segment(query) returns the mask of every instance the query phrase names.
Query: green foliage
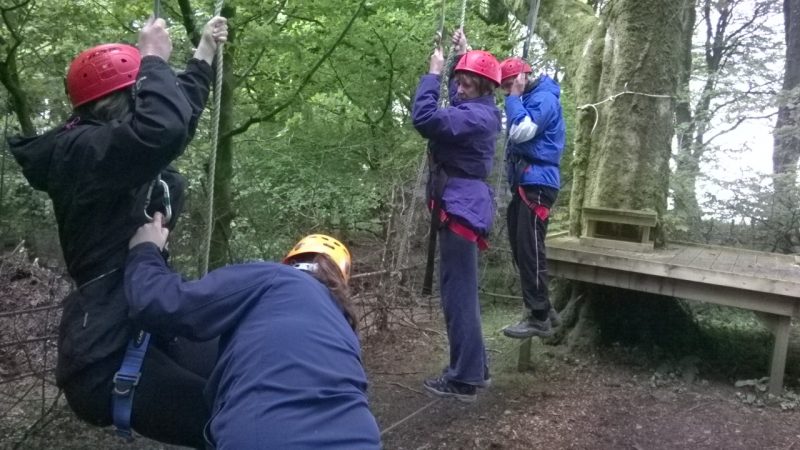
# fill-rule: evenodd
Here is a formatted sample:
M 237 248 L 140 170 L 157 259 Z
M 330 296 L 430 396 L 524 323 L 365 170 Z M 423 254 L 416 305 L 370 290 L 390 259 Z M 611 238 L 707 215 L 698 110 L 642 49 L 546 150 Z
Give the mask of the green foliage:
M 392 186 L 412 179 L 426 145 L 409 124 L 411 98 L 419 76 L 426 72 L 433 34 L 438 22 L 439 4 L 422 0 L 365 2 L 348 32 L 338 39 L 362 2 L 355 0 L 280 1 L 232 0 L 225 2 L 234 13 L 229 24 L 236 36 L 229 47 L 234 75 L 233 145 L 234 173 L 230 180 L 234 215 L 229 238 L 229 260 L 279 257 L 296 237 L 312 231 L 325 231 L 346 236 L 351 233 L 382 234 L 389 214 Z M 70 112 L 61 84 L 66 68 L 75 54 L 89 46 L 108 41 L 136 42 L 138 28 L 151 12 L 152 2 L 133 2 L 53 0 L 46 3 L 34 1 L 14 12 L 0 28 L 0 48 L 8 52 L 8 44 L 18 38 L 18 71 L 29 99 L 36 129 L 41 132 L 62 122 Z M 206 221 L 207 169 L 210 150 L 210 114 L 205 114 L 191 146 L 176 164 L 190 181 L 188 208 L 173 238 L 173 253 L 180 268 L 193 273 Z M 29 189 L 12 159 L 5 166 L 4 213 L 0 220 L 4 235 L 10 242 L 45 222 L 52 229 L 52 216 L 45 197 Z M 486 25 L 479 15 L 481 7 L 471 4 L 466 27 L 472 47 L 497 51 L 501 57 L 512 47 L 507 24 Z M 162 12 L 171 27 L 174 67 L 181 68 L 192 51 L 177 2 L 162 2 Z M 211 14 L 209 2 L 194 1 L 192 19 L 199 28 Z M 458 22 L 458 2 L 448 4 L 446 31 L 449 35 Z M 65 16 L 71 18 L 70 27 L 62 27 Z

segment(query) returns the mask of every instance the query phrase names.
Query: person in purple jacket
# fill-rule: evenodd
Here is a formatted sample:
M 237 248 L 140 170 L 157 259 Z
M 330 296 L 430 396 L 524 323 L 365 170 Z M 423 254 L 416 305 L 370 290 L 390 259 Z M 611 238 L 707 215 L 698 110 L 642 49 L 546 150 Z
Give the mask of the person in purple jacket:
M 492 169 L 496 140 L 501 128 L 501 117 L 492 91 L 500 84 L 499 62 L 487 51 L 467 51 L 467 41 L 462 29 L 453 34 L 453 51 L 459 55 L 449 89 L 451 106 L 439 109 L 440 84 L 444 63 L 441 49 L 437 48 L 431 57 L 429 72 L 421 77 L 414 99 L 412 113 L 413 124 L 420 134 L 430 140 L 431 176 L 428 183 L 431 202 L 439 202 L 441 222 L 438 237 L 440 244 L 440 278 L 441 300 L 450 347 L 450 361 L 442 375 L 423 381 L 425 389 L 437 396 L 455 398 L 469 403 L 476 400 L 477 387 L 486 387 L 489 378 L 485 349 L 482 335 L 478 294 L 478 247 L 485 248 L 485 238 L 490 230 L 494 213 L 493 194 L 486 181 Z
M 560 159 L 565 145 L 565 128 L 560 101 L 560 88 L 556 81 L 544 74 L 531 78 L 532 68 L 520 58 L 508 58 L 501 64 L 502 74 L 502 87 L 507 94 L 505 105 L 508 128 L 508 141 L 506 158 L 508 163 L 507 172 L 512 198 L 507 211 L 507 219 L 510 243 L 515 264 L 519 268 L 525 312 L 521 322 L 504 328 L 503 333 L 509 337 L 522 339 L 534 336 L 545 337 L 552 335 L 552 328 L 559 325 L 560 319 L 549 300 L 545 242 L 550 210 L 557 197 L 560 187 Z
M 157 212 L 152 223 L 142 225 L 131 240 L 125 271 L 125 288 L 131 314 L 148 332 L 165 331 L 194 340 L 203 340 L 220 337 L 219 355 L 205 390 L 206 401 L 212 406 L 212 415 L 205 429 L 207 447 L 221 449 L 380 449 L 380 432 L 366 400 L 367 379 L 361 361 L 356 318 L 349 306 L 348 281 L 351 261 L 349 251 L 338 240 L 322 235 L 310 235 L 301 240 L 287 255 L 283 264 L 259 262 L 227 266 L 213 271 L 197 281 L 186 281 L 167 267 L 161 253 L 170 231 L 161 224 L 162 216 Z

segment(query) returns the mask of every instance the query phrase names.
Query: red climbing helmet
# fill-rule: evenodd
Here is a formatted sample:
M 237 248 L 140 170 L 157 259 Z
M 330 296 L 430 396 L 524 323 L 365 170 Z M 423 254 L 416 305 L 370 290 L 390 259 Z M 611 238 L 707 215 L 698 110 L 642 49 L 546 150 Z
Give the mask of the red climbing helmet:
M 526 63 L 523 59 L 516 57 L 510 57 L 505 60 L 500 64 L 501 72 L 501 79 L 506 80 L 507 78 L 514 77 L 521 73 L 532 73 L 532 70 L 529 64 Z
M 77 107 L 135 83 L 140 65 L 141 56 L 137 48 L 124 44 L 103 44 L 84 51 L 73 60 L 68 70 L 66 82 L 67 92 L 73 107 Z
M 501 76 L 500 66 L 496 58 L 490 52 L 479 50 L 474 50 L 466 53 L 459 61 L 455 69 L 457 71 L 466 71 L 471 72 L 488 79 L 495 83 L 496 85 L 500 85 L 501 80 Z

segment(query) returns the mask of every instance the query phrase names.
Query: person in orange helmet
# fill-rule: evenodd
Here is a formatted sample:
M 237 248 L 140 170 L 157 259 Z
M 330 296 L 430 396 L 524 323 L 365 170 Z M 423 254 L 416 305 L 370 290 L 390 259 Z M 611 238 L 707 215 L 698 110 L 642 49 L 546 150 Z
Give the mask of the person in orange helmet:
M 66 122 L 41 135 L 10 139 L 10 148 L 32 188 L 46 192 L 52 201 L 66 268 L 77 287 L 66 298 L 59 328 L 56 383 L 64 392 L 68 404 L 80 419 L 97 426 L 116 425 L 119 434 L 130 439 L 131 428 L 144 436 L 170 444 L 205 447 L 202 431 L 210 413 L 201 396 L 216 355 L 216 343 L 192 343 L 162 335 L 140 340 L 140 325 L 130 319 L 123 288 L 122 270 L 131 236 L 156 211 L 174 212 L 167 226 L 174 227 L 184 201 L 185 179 L 169 165 L 189 144 L 206 102 L 213 77 L 212 64 L 218 44 L 227 40 L 227 23 L 224 17 L 214 17 L 205 24 L 197 50 L 179 75 L 167 64 L 173 48 L 164 19 L 149 19 L 139 33 L 137 47 L 118 43 L 98 45 L 82 52 L 71 62 L 66 79 L 66 90 L 74 112 Z M 129 354 L 138 366 L 127 377 Z M 130 352 L 131 347 L 144 352 L 143 358 Z
M 188 338 L 201 340 L 220 337 L 220 354 L 205 391 L 213 413 L 205 431 L 210 448 L 251 449 L 380 449 L 380 432 L 366 400 L 367 379 L 361 362 L 356 318 L 350 307 L 348 290 L 351 262 L 350 252 L 341 242 L 329 236 L 314 233 L 302 239 L 288 252 L 282 263 L 258 262 L 232 265 L 214 270 L 198 280 L 186 281 L 167 266 L 160 254 L 170 231 L 161 225 L 161 215 L 157 213 L 154 221 L 141 227 L 131 240 L 125 273 L 125 283 L 132 316 L 148 329 L 166 331 Z

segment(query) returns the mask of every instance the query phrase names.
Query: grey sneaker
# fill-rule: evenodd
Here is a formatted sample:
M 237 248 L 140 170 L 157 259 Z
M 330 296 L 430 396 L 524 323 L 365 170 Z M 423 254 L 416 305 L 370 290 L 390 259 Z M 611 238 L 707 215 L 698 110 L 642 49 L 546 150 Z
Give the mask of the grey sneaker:
M 503 329 L 503 334 L 508 337 L 518 339 L 525 339 L 533 336 L 544 337 L 550 337 L 553 333 L 550 317 L 544 320 L 538 320 L 532 317 L 527 316 L 518 323 L 507 327 Z
M 425 380 L 423 383 L 424 388 L 435 396 L 446 398 L 454 398 L 460 401 L 470 403 L 475 402 L 477 398 L 477 390 L 476 386 L 466 384 L 448 380 L 443 376 Z
M 553 328 L 556 328 L 560 326 L 562 322 L 561 323 L 561 318 L 559 313 L 553 308 L 552 307 L 549 311 L 549 319 Z

